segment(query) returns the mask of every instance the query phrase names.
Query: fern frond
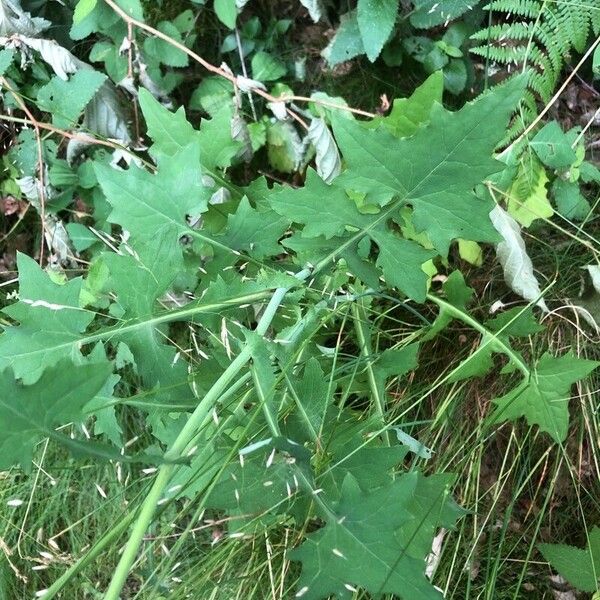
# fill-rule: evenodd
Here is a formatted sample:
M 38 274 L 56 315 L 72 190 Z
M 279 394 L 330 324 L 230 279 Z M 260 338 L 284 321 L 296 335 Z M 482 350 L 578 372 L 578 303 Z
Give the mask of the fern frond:
M 534 19 L 539 15 L 541 8 L 539 0 L 494 0 L 484 8 L 495 12 L 506 13 L 507 16 L 513 15 L 517 15 L 529 18 L 530 19 Z
M 529 68 L 530 72 L 528 87 L 530 91 L 521 104 L 519 117 L 512 122 L 511 137 L 515 130 L 523 129 L 537 116 L 536 97 L 545 102 L 551 98 L 557 86 L 562 69 L 574 53 L 584 51 L 591 36 L 600 34 L 600 0 L 492 0 L 485 8 L 492 12 L 497 23 L 474 34 L 472 39 L 483 44 L 471 49 L 472 53 L 499 65 L 506 65 L 508 72 L 514 68 L 524 69 Z

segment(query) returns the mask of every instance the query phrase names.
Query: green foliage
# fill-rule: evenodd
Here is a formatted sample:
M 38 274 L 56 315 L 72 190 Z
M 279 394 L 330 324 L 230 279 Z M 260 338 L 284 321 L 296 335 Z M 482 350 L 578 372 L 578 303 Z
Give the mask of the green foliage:
M 570 353 L 557 357 L 545 353 L 533 368 L 529 377 L 509 393 L 495 400 L 497 408 L 494 416 L 495 420 L 510 420 L 524 416 L 530 424 L 538 425 L 542 431 L 546 431 L 558 442 L 564 441 L 567 435 L 569 419 L 568 403 L 572 384 L 582 379 L 598 366 L 598 362 L 579 359 Z
M 586 547 L 582 549 L 564 544 L 540 544 L 539 547 L 545 559 L 572 585 L 580 590 L 592 593 L 598 591 L 600 578 L 600 528 L 596 526 L 591 529 Z
M 63 437 L 54 430 L 59 425 L 63 425 L 74 420 L 81 420 L 84 406 L 93 399 L 103 386 L 111 370 L 109 362 L 95 363 L 75 366 L 69 361 L 64 361 L 47 370 L 38 381 L 31 385 L 24 385 L 15 379 L 14 375 L 8 370 L 4 370 L 0 379 L 2 398 L 0 405 L 0 427 L 2 431 L 1 460 L 0 464 L 3 469 L 7 469 L 17 463 L 28 469 L 32 460 L 34 446 L 46 437 L 59 438 Z M 68 437 L 64 436 L 63 440 L 68 441 Z
M 357 7 L 357 22 L 365 53 L 372 63 L 378 57 L 394 26 L 399 4 L 399 0 L 359 0 Z
M 438 41 L 424 35 L 422 30 L 449 23 L 474 8 L 477 2 L 468 3 L 463 0 L 415 1 L 412 10 L 408 10 L 396 0 L 359 0 L 356 9 L 341 15 L 339 26 L 334 37 L 322 53 L 329 65 L 333 66 L 365 54 L 372 63 L 380 56 L 388 66 L 398 67 L 408 57 L 422 64 L 425 72 L 430 74 L 443 69 L 445 88 L 453 94 L 459 94 L 464 91 L 468 80 L 470 67 L 464 56 L 463 48 L 466 44 L 471 26 L 463 22 L 453 23 Z M 415 35 L 407 35 L 405 21 L 409 22 L 415 29 Z
M 427 463 L 433 453 L 418 439 L 427 426 L 437 436 L 438 415 L 424 421 L 412 398 L 435 379 L 433 388 L 492 375 L 503 385 L 476 435 L 489 436 L 500 421 L 525 421 L 560 445 L 568 438 L 571 385 L 589 375 L 599 363 L 560 351 L 544 351 L 533 306 L 517 306 L 481 322 L 473 305 L 485 295 L 467 286 L 462 272 L 454 270 L 457 254 L 481 265 L 489 243 L 495 244 L 510 288 L 547 311 L 519 230 L 555 214 L 583 220 L 591 209 L 579 187 L 598 178 L 575 129 L 565 132 L 554 122 L 537 132 L 527 151 L 500 157 L 493 155 L 531 76 L 514 77 L 451 111 L 442 104 L 444 90 L 462 94 L 472 74 L 464 54 L 472 5 L 457 0 L 414 2 L 409 17 L 399 0 L 363 0 L 343 16 L 326 54 L 331 65 L 365 54 L 370 61 L 411 59 L 430 75 L 408 98 L 395 98 L 387 115 L 358 119 L 343 98 L 319 91 L 299 98 L 281 79 L 301 76 L 302 57 L 280 51 L 293 21 L 274 14 L 262 22 L 244 0 L 198 1 L 170 19 L 159 17 L 144 33 L 125 23 L 105 2 L 79 0 L 70 31 L 76 51 L 103 69 L 95 70 L 53 39 L 41 37 L 46 24 L 23 12 L 17 20 L 0 18 L 4 33 L 21 42 L 0 55 L 0 68 L 12 87 L 4 95 L 9 117 L 28 121 L 24 101 L 48 129 L 21 129 L 3 163 L 2 191 L 30 204 L 45 253 L 37 259 L 18 253 L 18 291 L 6 299 L 0 337 L 0 427 L 3 437 L 0 467 L 30 466 L 39 443 L 48 437 L 79 458 L 160 466 L 158 474 L 129 509 L 137 521 L 105 597 L 117 599 L 157 507 L 175 519 L 175 498 L 222 520 L 231 540 L 262 539 L 283 528 L 297 546 L 287 555 L 298 564 L 295 597 L 318 598 L 392 594 L 401 598 L 441 598 L 429 567 L 434 544 L 466 514 L 454 501 L 453 460 L 438 470 Z M 171 42 L 196 49 L 195 26 L 200 23 L 226 30 L 218 53 L 232 59 L 199 83 L 189 56 Z M 421 358 L 458 322 L 479 336 L 469 356 L 454 357 L 430 376 Z M 120 0 L 118 7 L 143 22 L 144 8 L 137 0 Z M 325 4 L 301 1 L 302 5 L 316 23 L 325 16 Z M 64 593 L 64 579 L 57 579 L 49 594 Z M 560 572 L 567 559 L 551 557 Z M 421 31 L 435 26 L 435 41 Z
M 294 551 L 292 558 L 302 562 L 303 570 L 297 594 L 308 599 L 326 598 L 332 594 L 339 598 L 351 598 L 358 586 L 375 594 L 392 593 L 402 598 L 429 599 L 442 597 L 425 578 L 422 559 L 430 551 L 430 539 L 438 526 L 451 527 L 462 511 L 448 498 L 447 491 L 450 480 L 445 476 L 435 476 L 426 479 L 417 473 L 409 473 L 369 492 L 364 492 L 350 474 L 343 480 L 341 497 L 326 525 L 316 533 L 310 534 L 302 545 Z
M 528 90 L 523 99 L 520 109 L 507 136 L 509 140 L 519 134 L 537 115 L 537 98 L 547 103 L 556 89 L 562 70 L 573 52 L 583 53 L 589 38 L 600 34 L 600 15 L 594 3 L 557 3 L 538 0 L 494 0 L 486 7 L 502 22 L 481 30 L 472 36 L 473 40 L 482 44 L 470 50 L 495 65 L 516 65 L 518 69 L 528 69 Z

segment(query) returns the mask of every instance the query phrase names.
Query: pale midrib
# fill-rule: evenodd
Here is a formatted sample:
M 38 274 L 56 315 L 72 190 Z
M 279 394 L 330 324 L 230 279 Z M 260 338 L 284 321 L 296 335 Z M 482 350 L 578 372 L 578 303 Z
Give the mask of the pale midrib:
M 13 363 L 16 359 L 29 358 L 70 348 L 74 346 L 81 346 L 115 336 L 121 336 L 146 327 L 154 327 L 162 324 L 184 319 L 194 315 L 209 312 L 215 312 L 222 309 L 267 299 L 272 295 L 272 289 L 244 296 L 236 297 L 220 302 L 179 309 L 145 319 L 138 319 L 128 324 L 111 327 L 88 335 L 33 351 L 20 353 L 10 353 L 9 362 Z

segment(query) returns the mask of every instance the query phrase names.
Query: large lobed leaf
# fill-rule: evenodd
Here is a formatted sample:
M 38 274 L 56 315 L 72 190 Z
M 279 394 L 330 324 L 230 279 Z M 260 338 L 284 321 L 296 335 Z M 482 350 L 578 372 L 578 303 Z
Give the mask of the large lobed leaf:
M 443 597 L 425 577 L 425 556 L 430 552 L 432 539 L 437 526 L 452 527 L 461 511 L 446 493 L 451 477 L 441 474 L 426 478 L 416 472 L 400 475 L 394 481 L 369 491 L 363 491 L 354 477 L 348 474 L 344 480 L 341 498 L 328 518 L 325 526 L 316 532 L 308 535 L 305 542 L 291 554 L 292 559 L 302 561 L 302 571 L 296 596 L 310 600 L 325 598 L 335 594 L 335 598 L 350 599 L 359 586 L 377 596 L 386 593 L 392 593 L 405 600 L 435 600 Z
M 363 236 L 369 236 L 379 250 L 377 262 L 389 286 L 394 286 L 419 303 L 425 300 L 428 279 L 422 265 L 436 255 L 412 240 L 402 240 L 397 231 L 395 223 L 405 223 L 399 209 L 409 203 L 413 208 L 411 219 L 417 234 L 424 233 L 440 255 L 446 256 L 451 241 L 457 238 L 495 241 L 499 238 L 488 216 L 494 203 L 475 197 L 472 189 L 486 177 L 499 170 L 501 165 L 492 158 L 494 147 L 502 137 L 505 125 L 523 90 L 523 79 L 517 78 L 452 114 L 434 103 L 428 127 L 416 128 L 413 137 L 398 139 L 382 125 L 373 130 L 354 120 L 334 118 L 334 131 L 347 168 L 328 186 L 309 169 L 304 189 L 279 188 L 269 196 L 271 209 L 302 226 L 301 238 L 339 238 L 338 247 L 345 243 L 349 248 Z M 362 265 L 360 261 L 353 257 L 349 259 L 351 268 Z M 286 245 L 297 244 L 296 240 L 287 240 Z M 324 256 L 330 250 L 324 245 Z M 360 204 L 370 209 L 361 211 Z
M 57 426 L 83 420 L 83 407 L 101 391 L 109 376 L 111 368 L 108 362 L 75 366 L 69 361 L 62 361 L 53 368 L 45 372 L 37 382 L 31 385 L 25 385 L 8 370 L 4 370 L 0 375 L 0 469 L 7 469 L 19 462 L 25 469 L 29 465 L 35 445 L 47 437 L 52 437 Z

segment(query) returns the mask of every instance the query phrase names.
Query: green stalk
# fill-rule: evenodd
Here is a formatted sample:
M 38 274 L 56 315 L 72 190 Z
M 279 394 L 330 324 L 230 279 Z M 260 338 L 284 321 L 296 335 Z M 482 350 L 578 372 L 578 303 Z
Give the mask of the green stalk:
M 141 328 L 157 327 L 159 325 L 188 319 L 196 315 L 207 313 L 212 313 L 229 308 L 262 301 L 274 294 L 274 290 L 266 290 L 259 292 L 235 297 L 212 303 L 199 303 L 195 302 L 182 308 L 155 315 L 123 322 L 68 341 L 57 343 L 51 346 L 24 352 L 16 356 L 20 358 L 27 357 L 31 360 L 36 356 L 52 352 L 65 351 L 109 338 L 134 332 Z
M 382 426 L 386 427 L 385 406 L 385 398 L 382 398 L 373 367 L 373 356 L 371 344 L 371 337 L 369 329 L 368 320 L 364 304 L 364 298 L 359 298 L 351 307 L 354 325 L 362 356 L 364 357 L 366 366 L 368 381 L 374 404 L 375 412 L 378 416 L 381 422 Z M 391 446 L 389 431 L 386 429 L 383 433 L 383 438 L 386 446 Z
M 81 558 L 61 575 L 46 591 L 42 597 L 42 600 L 51 600 L 56 597 L 58 593 L 62 591 L 65 585 L 111 545 L 124 533 L 132 522 L 135 516 L 135 512 L 130 512 L 114 527 L 104 534 L 85 555 Z
M 175 464 L 165 464 L 160 467 L 156 478 L 140 509 L 132 531 L 105 595 L 105 600 L 119 600 L 120 594 L 140 548 L 145 533 L 153 519 L 157 505 L 176 468 Z M 191 415 L 170 449 L 164 454 L 167 461 L 183 457 L 189 444 L 211 411 L 227 388 L 252 356 L 252 344 L 248 343 L 217 380 Z M 255 329 L 257 336 L 264 336 L 290 287 L 276 289 Z M 310 270 L 303 270 L 295 276 L 301 281 L 307 278 Z
M 497 348 L 499 352 L 506 354 L 520 372 L 521 370 L 527 381 L 531 374 L 530 370 L 517 353 L 512 348 L 496 335 L 488 330 L 476 320 L 450 303 L 432 294 L 427 294 L 427 299 L 434 303 L 457 319 L 471 327 L 489 340 L 479 347 L 477 351 L 481 351 L 488 343 Z

